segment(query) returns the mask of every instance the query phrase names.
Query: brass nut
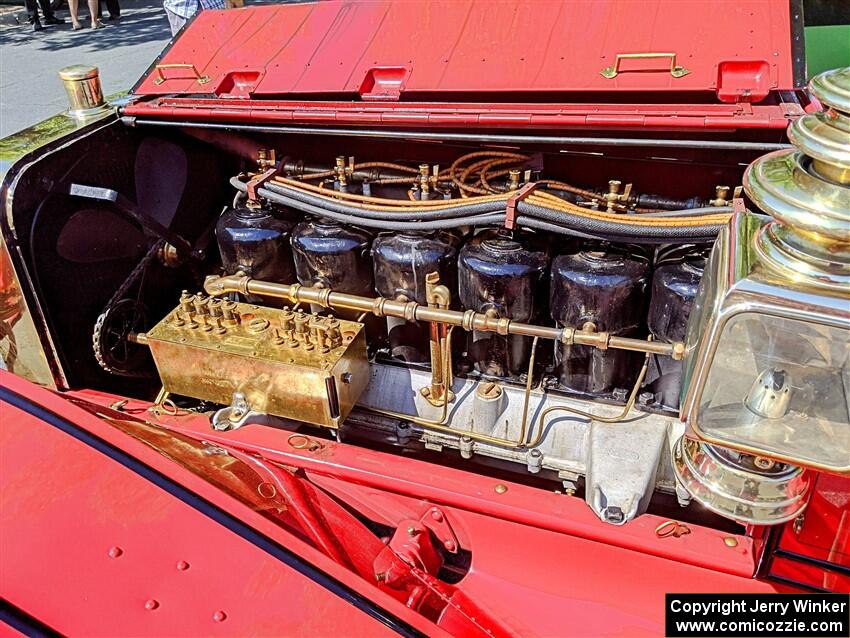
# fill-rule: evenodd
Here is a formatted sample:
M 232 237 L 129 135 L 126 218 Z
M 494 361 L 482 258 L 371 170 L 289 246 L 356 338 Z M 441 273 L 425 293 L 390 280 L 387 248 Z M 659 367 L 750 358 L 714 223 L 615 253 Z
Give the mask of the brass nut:
M 502 388 L 497 384 L 493 382 L 489 382 L 478 386 L 476 393 L 481 399 L 491 400 L 499 398 L 503 393 Z

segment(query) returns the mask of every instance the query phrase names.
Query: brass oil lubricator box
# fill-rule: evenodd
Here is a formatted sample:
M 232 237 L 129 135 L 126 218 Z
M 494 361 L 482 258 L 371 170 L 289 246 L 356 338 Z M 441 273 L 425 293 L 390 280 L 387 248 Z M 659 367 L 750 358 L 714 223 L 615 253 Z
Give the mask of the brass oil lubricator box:
M 350 412 L 370 379 L 363 324 L 331 317 L 234 302 L 184 293 L 177 308 L 139 340 L 149 345 L 165 390 L 174 394 L 230 405 L 236 392 L 244 395 L 251 410 L 336 429 Z

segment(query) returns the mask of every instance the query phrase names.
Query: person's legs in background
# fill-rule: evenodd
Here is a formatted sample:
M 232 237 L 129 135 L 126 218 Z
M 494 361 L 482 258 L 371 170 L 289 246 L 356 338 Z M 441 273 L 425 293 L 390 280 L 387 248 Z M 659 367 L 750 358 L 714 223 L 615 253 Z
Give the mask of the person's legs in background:
M 103 28 L 103 25 L 98 18 L 99 8 L 99 0 L 87 0 L 87 5 L 90 12 L 91 28 L 96 29 Z M 71 15 L 73 31 L 83 28 L 79 21 L 78 10 L 79 12 L 79 0 L 69 0 L 69 7 Z
M 121 15 L 121 8 L 118 0 L 100 0 L 102 4 L 105 4 L 109 14 L 106 19 L 112 21 L 120 19 Z M 103 13 L 101 10 L 101 16 Z
M 68 0 L 70 15 L 72 23 L 72 30 L 78 30 L 82 28 L 82 26 L 79 21 L 78 15 L 79 5 L 79 0 Z
M 41 22 L 40 22 L 36 0 L 25 0 L 25 4 L 28 16 L 28 20 L 33 26 L 33 31 L 39 31 L 43 29 Z
M 100 11 L 99 6 L 99 0 L 87 0 L 87 4 L 89 9 L 91 22 L 91 28 L 96 29 L 103 28 L 104 26 L 99 18 Z
M 36 0 L 25 0 L 25 4 L 28 15 L 28 22 L 32 24 L 34 31 L 39 31 L 43 29 L 42 22 L 39 17 L 38 6 L 39 4 L 44 18 L 43 22 L 49 25 L 62 24 L 65 20 L 55 17 L 50 4 L 50 0 L 38 0 L 38 5 Z
M 56 25 L 65 23 L 64 19 L 57 18 L 54 14 L 50 0 L 39 0 L 42 14 L 44 17 L 43 23 L 50 25 Z

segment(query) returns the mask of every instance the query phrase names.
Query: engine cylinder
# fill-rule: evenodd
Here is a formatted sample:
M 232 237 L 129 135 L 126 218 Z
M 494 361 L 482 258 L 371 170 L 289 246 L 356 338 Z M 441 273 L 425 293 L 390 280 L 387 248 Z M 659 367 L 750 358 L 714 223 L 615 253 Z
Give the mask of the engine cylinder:
M 302 221 L 292 232 L 291 242 L 297 278 L 302 285 L 311 287 L 328 288 L 352 294 L 368 296 L 373 295 L 373 279 L 369 250 L 372 239 L 371 235 L 365 231 L 350 226 L 346 226 L 324 219 Z
M 652 283 L 652 290 L 647 322 L 649 330 L 656 340 L 669 343 L 685 340 L 687 323 L 711 247 L 687 245 L 662 248 L 657 252 Z M 647 376 L 646 391 L 653 393 L 657 406 L 678 410 L 680 398 L 682 362 L 666 357 L 653 357 Z
M 503 231 L 483 230 L 467 243 L 460 252 L 458 264 L 459 296 L 464 307 L 493 316 L 523 322 L 534 322 L 543 314 L 542 310 L 545 306 L 545 278 L 549 260 L 547 252 L 533 248 L 532 237 L 516 233 L 512 236 Z M 527 371 L 532 341 L 529 337 L 514 335 L 501 335 L 491 332 L 472 331 L 468 337 L 468 353 L 477 371 L 486 376 L 500 378 L 515 378 Z
M 639 334 L 644 319 L 645 295 L 650 273 L 649 260 L 636 251 L 600 244 L 589 250 L 558 256 L 553 261 L 551 270 L 550 307 L 551 316 L 561 326 L 581 328 L 592 324 L 596 331 L 629 337 Z M 633 384 L 640 368 L 640 355 L 622 350 L 603 350 L 557 343 L 555 357 L 560 385 L 575 393 L 597 396 L 608 394 L 618 388 L 626 388 Z
M 234 274 L 240 271 L 251 277 L 283 283 L 294 280 L 295 275 L 289 239 L 293 227 L 291 223 L 275 218 L 269 211 L 263 208 L 238 207 L 229 209 L 223 213 L 217 222 L 215 231 L 224 269 L 227 274 Z
M 399 234 L 381 234 L 374 240 L 372 247 L 372 256 L 374 272 L 375 290 L 382 297 L 399 300 L 415 301 L 420 304 L 427 305 L 426 284 L 426 274 L 437 272 L 443 285 L 447 286 L 454 296 L 456 288 L 456 272 L 454 265 L 458 244 L 457 238 L 446 232 L 406 232 Z M 429 362 L 429 326 L 408 322 L 403 319 L 389 317 L 387 321 L 389 344 L 392 356 L 406 361 L 417 362 Z

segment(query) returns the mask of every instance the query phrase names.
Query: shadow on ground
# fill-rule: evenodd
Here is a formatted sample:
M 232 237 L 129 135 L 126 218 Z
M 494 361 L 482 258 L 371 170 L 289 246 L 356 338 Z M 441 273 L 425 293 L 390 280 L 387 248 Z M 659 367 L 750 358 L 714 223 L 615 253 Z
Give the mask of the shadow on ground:
M 119 22 L 103 22 L 107 25 L 105 29 L 93 30 L 88 27 L 90 20 L 87 7 L 81 7 L 79 13 L 80 22 L 87 27 L 77 32 L 72 30 L 70 16 L 67 7 L 56 12 L 57 17 L 66 19 L 66 24 L 48 27 L 42 32 L 34 33 L 28 25 L 4 28 L 2 34 L 3 46 L 20 46 L 25 45 L 43 51 L 58 51 L 81 47 L 103 49 L 139 44 L 162 39 L 164 33 L 168 32 L 168 23 L 160 0 L 135 0 L 122 3 L 122 10 L 125 17 Z

